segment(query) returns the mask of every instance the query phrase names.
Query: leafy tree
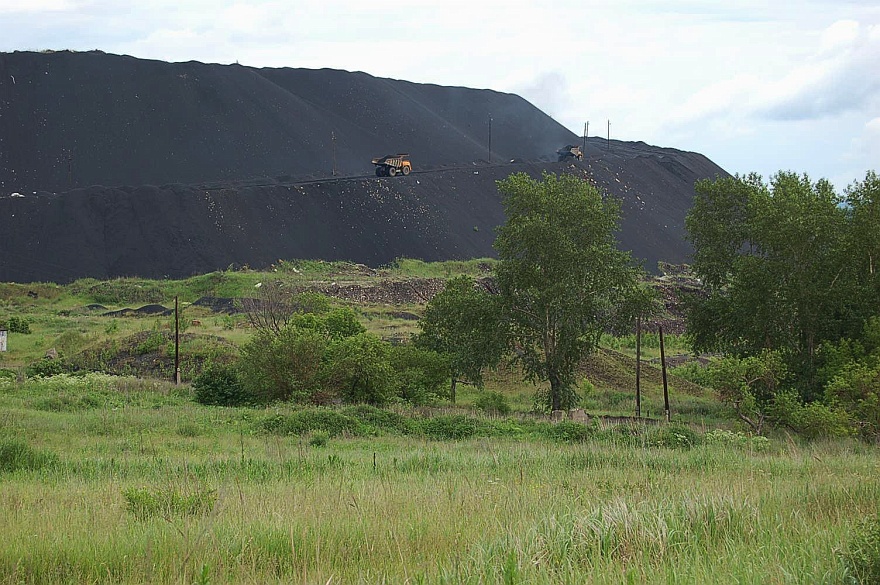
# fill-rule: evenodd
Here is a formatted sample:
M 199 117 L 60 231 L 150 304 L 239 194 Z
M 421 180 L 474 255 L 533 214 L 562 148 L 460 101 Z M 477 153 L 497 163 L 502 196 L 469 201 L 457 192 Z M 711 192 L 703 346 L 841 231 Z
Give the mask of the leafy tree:
M 541 180 L 534 180 L 524 173 L 517 173 L 497 183 L 503 196 L 507 220 L 499 229 L 495 245 L 500 261 L 496 269 L 503 309 L 510 325 L 510 341 L 528 379 L 550 381 L 547 405 L 553 410 L 572 407 L 578 398 L 574 387 L 575 369 L 582 358 L 597 349 L 601 333 L 621 320 L 631 317 L 636 305 L 627 301 L 637 296 L 640 271 L 634 264 L 630 254 L 617 249 L 615 234 L 619 226 L 620 207 L 618 202 L 604 198 L 594 186 L 574 176 L 544 174 Z
M 868 312 L 852 300 L 865 297 L 854 277 L 849 253 L 852 246 L 852 215 L 827 181 L 811 182 L 807 176 L 779 172 L 766 186 L 757 174 L 697 182 L 697 197 L 686 221 L 690 241 L 694 244 L 693 269 L 706 285 L 707 297 L 689 299 L 688 331 L 696 351 L 720 351 L 741 357 L 760 355 L 766 348 L 780 352 L 806 398 L 811 399 L 821 395 L 817 378 L 817 350 L 824 341 L 841 339 L 860 329 Z
M 484 369 L 499 362 L 506 346 L 505 324 L 501 312 L 500 298 L 476 286 L 474 280 L 466 275 L 447 280 L 445 287 L 427 305 L 424 316 L 419 322 L 421 331 L 415 338 L 416 346 L 434 351 L 447 356 L 448 374 L 451 381 L 449 398 L 455 403 L 457 383 L 463 382 L 482 387 Z

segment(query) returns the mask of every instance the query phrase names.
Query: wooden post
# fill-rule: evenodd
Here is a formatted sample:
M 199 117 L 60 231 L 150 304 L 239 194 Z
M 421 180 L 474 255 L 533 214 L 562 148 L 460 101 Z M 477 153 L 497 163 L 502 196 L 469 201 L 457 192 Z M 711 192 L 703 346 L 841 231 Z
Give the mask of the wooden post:
M 641 419 L 641 411 L 640 382 L 641 342 L 641 318 L 640 315 L 637 319 L 636 344 L 636 417 Z
M 668 391 L 667 372 L 665 356 L 664 340 L 662 326 L 658 324 L 659 341 L 660 345 L 662 375 L 664 398 L 665 417 L 667 422 L 671 420 L 669 400 Z
M 181 380 L 181 373 L 179 359 L 179 300 L 178 296 L 175 296 L 175 384 L 180 386 Z

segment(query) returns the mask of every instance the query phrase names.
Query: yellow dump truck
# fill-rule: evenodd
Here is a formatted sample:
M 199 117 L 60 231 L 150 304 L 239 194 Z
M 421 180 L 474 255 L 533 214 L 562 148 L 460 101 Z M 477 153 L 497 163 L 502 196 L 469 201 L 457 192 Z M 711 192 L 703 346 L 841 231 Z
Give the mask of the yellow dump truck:
M 583 160 L 583 153 L 581 147 L 576 145 L 568 145 L 558 150 L 557 149 L 558 161 L 561 162 L 565 160 L 570 157 L 573 157 L 580 161 Z
M 385 176 L 394 176 L 400 173 L 407 176 L 412 170 L 412 166 L 409 158 L 409 154 L 403 153 L 393 155 L 387 155 L 383 157 L 372 159 L 372 164 L 376 165 L 375 174 L 380 177 Z

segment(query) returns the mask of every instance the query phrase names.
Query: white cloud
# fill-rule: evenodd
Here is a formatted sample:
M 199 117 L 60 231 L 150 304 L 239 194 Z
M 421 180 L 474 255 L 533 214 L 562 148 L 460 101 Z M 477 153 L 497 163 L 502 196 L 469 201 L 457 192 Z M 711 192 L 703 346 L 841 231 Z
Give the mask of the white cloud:
M 77 3 L 71 0 L 0 0 L 0 14 L 55 12 L 70 11 L 77 8 Z

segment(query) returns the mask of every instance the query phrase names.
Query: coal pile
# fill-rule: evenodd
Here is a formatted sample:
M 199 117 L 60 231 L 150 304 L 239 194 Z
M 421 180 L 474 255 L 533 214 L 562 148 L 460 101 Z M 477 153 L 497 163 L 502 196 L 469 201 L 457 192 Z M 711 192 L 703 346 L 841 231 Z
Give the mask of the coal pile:
M 492 241 L 505 216 L 494 182 L 518 171 L 539 177 L 542 172 L 575 173 L 622 200 L 624 214 L 619 241 L 652 271 L 658 262 L 685 263 L 691 250 L 684 240 L 684 217 L 692 202 L 694 181 L 726 173 L 702 155 L 634 143 L 588 139 L 582 161 L 557 162 L 556 149 L 581 140 L 519 96 L 491 91 L 418 84 L 332 70 L 261 69 L 193 63 L 172 64 L 104 54 L 103 53 L 0 53 L 0 281 L 69 281 L 84 277 L 144 276 L 177 278 L 235 266 L 265 267 L 279 259 L 310 258 L 353 261 L 376 267 L 400 257 L 440 260 L 493 256 Z M 410 152 L 415 171 L 407 177 L 376 178 L 370 158 L 396 152 Z M 492 156 L 486 154 L 487 120 L 492 117 Z

